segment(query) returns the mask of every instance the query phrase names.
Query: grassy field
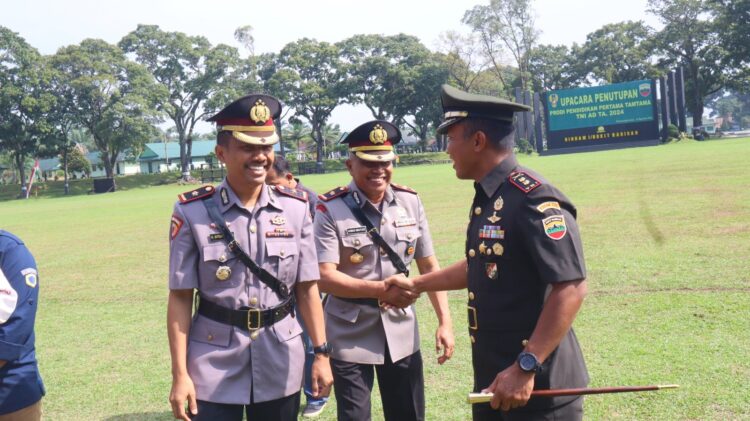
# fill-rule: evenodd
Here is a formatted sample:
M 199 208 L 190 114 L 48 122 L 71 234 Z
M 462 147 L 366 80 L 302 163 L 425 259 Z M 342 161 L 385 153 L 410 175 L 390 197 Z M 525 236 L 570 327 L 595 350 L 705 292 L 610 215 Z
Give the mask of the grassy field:
M 594 386 L 676 383 L 682 387 L 675 391 L 590 397 L 586 401 L 586 420 L 750 420 L 750 138 L 705 142 L 686 141 L 663 146 L 549 157 L 519 157 L 522 163 L 541 172 L 565 192 L 578 207 L 591 291 L 575 324 Z M 39 262 L 41 294 L 37 325 L 38 357 L 48 392 L 44 405 L 46 420 L 171 420 L 167 398 L 171 382 L 165 324 L 167 288 L 168 229 L 172 203 L 185 186 L 165 185 L 114 193 L 0 202 L 0 226 L 24 238 Z M 418 303 L 425 364 L 428 420 L 470 420 L 470 408 L 465 402 L 472 380 L 463 290 L 450 293 L 457 343 L 456 356 L 444 366 L 438 366 L 432 354 L 435 321 L 426 298 Z M 440 263 L 446 265 L 462 256 L 467 211 L 472 195 L 472 183 L 456 180 L 450 164 L 397 168 L 394 180 L 418 189 L 426 207 Z M 346 173 L 304 177 L 305 184 L 321 192 L 349 181 Z M 335 408 L 330 406 L 319 420 L 335 420 Z M 383 419 L 374 393 L 374 419 Z

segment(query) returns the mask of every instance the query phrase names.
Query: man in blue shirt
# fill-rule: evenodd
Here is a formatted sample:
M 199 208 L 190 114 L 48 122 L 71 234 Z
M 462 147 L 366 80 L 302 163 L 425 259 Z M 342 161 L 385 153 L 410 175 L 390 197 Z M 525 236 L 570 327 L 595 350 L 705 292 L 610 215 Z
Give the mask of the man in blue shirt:
M 39 293 L 37 268 L 33 257 L 22 241 L 10 233 L 0 230 L 0 419 L 8 419 L 26 421 L 36 421 L 41 419 L 41 399 L 45 392 L 38 368 L 35 353 L 34 325 Z

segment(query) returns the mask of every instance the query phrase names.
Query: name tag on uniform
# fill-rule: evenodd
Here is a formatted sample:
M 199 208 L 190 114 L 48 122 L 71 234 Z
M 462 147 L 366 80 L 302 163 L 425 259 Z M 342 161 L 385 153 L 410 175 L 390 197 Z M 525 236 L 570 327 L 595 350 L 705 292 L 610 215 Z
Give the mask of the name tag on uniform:
M 416 221 L 415 218 L 404 217 L 396 220 L 394 223 L 396 227 L 412 226 L 416 225 Z
M 209 235 L 209 240 L 212 241 L 217 241 L 222 240 L 224 239 L 224 235 L 221 233 L 214 233 Z
M 367 230 L 365 226 L 359 226 L 361 227 L 347 228 L 345 231 L 345 235 L 348 236 L 355 235 L 364 234 L 368 231 Z
M 265 233 L 265 237 L 268 238 L 289 238 L 293 237 L 293 233 L 288 231 L 284 228 L 277 228 L 273 231 L 270 231 Z

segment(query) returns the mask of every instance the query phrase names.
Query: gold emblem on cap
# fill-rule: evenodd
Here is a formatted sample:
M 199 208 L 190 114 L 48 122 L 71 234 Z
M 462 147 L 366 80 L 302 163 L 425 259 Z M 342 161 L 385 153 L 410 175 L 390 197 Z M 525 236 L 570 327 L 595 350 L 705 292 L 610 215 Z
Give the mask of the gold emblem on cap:
M 354 264 L 359 264 L 363 262 L 364 258 L 364 256 L 358 252 L 354 252 L 350 257 L 350 262 Z
M 250 118 L 257 124 L 262 124 L 266 122 L 270 117 L 270 110 L 266 104 L 262 100 L 258 99 L 255 104 L 250 111 Z
M 217 269 L 216 274 L 216 278 L 220 281 L 224 281 L 228 279 L 231 275 L 231 268 L 228 266 L 221 266 Z
M 388 136 L 386 131 L 380 124 L 376 124 L 369 134 L 370 141 L 374 144 L 383 144 L 387 140 Z

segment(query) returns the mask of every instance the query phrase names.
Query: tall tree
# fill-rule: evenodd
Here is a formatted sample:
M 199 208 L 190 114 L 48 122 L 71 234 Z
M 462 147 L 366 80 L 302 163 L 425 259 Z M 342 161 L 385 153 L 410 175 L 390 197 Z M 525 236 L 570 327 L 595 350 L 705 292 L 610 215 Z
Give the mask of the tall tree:
M 342 88 L 344 77 L 339 56 L 339 49 L 328 43 L 304 38 L 288 44 L 281 50 L 276 60 L 276 70 L 268 82 L 269 91 L 273 92 L 292 109 L 296 117 L 310 124 L 313 138 L 317 146 L 317 165 L 322 169 L 325 141 L 323 133 L 327 122 L 335 108 L 342 103 Z
M 340 49 L 346 75 L 346 102 L 353 104 L 363 104 L 370 110 L 374 118 L 391 121 L 398 125 L 410 111 L 404 100 L 414 93 L 416 79 L 419 77 L 419 67 L 431 59 L 431 52 L 414 36 L 401 34 L 392 36 L 372 35 L 356 35 L 337 44 Z
M 537 92 L 547 90 L 569 89 L 575 86 L 581 78 L 576 70 L 577 54 L 580 48 L 574 43 L 573 47 L 569 48 L 564 45 L 540 45 L 531 50 L 529 66 L 531 77 L 532 89 Z
M 746 93 L 750 93 L 750 0 L 712 0 L 713 6 L 717 12 L 718 17 L 717 22 L 718 31 L 722 46 L 727 52 L 725 62 L 728 66 L 729 81 L 734 88 Z
M 465 91 L 471 91 L 475 83 L 483 72 L 490 68 L 490 59 L 486 57 L 482 48 L 479 42 L 478 35 L 474 33 L 468 34 L 464 34 L 454 31 L 447 31 L 440 34 L 439 40 L 438 51 L 442 54 L 441 59 L 445 64 L 448 70 L 450 77 L 449 83 Z
M 287 143 L 295 145 L 297 151 L 301 150 L 303 145 L 312 140 L 310 127 L 308 125 L 296 118 L 290 118 L 288 123 L 283 125 L 282 132 L 282 137 Z
M 441 85 L 448 83 L 449 77 L 449 69 L 441 59 L 439 53 L 433 53 L 430 58 L 415 68 L 417 74 L 412 82 L 413 87 L 409 96 L 405 98 L 409 118 L 404 119 L 404 123 L 410 130 L 424 145 L 430 136 L 434 135 L 434 129 L 439 125 L 443 115 L 440 98 Z
M 74 110 L 76 123 L 87 129 L 101 155 L 107 177 L 113 177 L 118 155 L 129 149 L 136 150 L 158 133 L 153 125 L 157 123 L 162 115 L 155 109 L 167 94 L 164 86 L 156 83 L 147 69 L 139 64 L 129 61 L 121 49 L 102 40 L 88 39 L 77 45 L 61 48 L 51 59 L 53 66 L 62 74 L 66 75 L 66 82 L 70 89 L 66 93 L 65 104 Z
M 490 59 L 498 77 L 503 78 L 503 52 L 507 51 L 513 58 L 519 73 L 520 86 L 523 90 L 527 90 L 530 77 L 529 70 L 530 53 L 538 38 L 538 33 L 534 25 L 534 15 L 531 5 L 531 0 L 490 0 L 490 5 L 478 5 L 465 12 L 462 22 L 471 27 L 473 31 L 479 35 L 486 54 Z
M 49 156 L 55 154 L 48 149 L 52 132 L 52 126 L 49 122 L 46 114 L 55 107 L 56 97 L 49 90 L 51 72 L 45 61 L 36 50 L 17 34 L 0 25 L 0 152 L 9 154 L 19 172 L 22 193 L 25 188 L 25 162 L 28 156 Z
M 693 117 L 693 126 L 702 126 L 705 97 L 721 89 L 725 85 L 723 61 L 726 55 L 721 45 L 718 35 L 719 29 L 713 19 L 713 11 L 707 0 L 649 0 L 649 12 L 659 17 L 664 26 L 655 36 L 655 44 L 662 54 L 661 64 L 665 69 L 679 64 L 685 68 L 686 87 L 686 104 Z
M 583 78 L 598 84 L 605 83 L 617 83 L 657 76 L 657 72 L 652 63 L 651 42 L 653 31 L 642 21 L 627 21 L 618 23 L 608 24 L 597 30 L 587 35 L 587 39 L 580 50 L 577 58 Z
M 174 123 L 180 144 L 180 159 L 183 179 L 189 179 L 194 125 L 210 112 L 203 104 L 217 92 L 240 63 L 238 52 L 235 48 L 222 44 L 213 47 L 204 36 L 189 36 L 180 32 L 167 32 L 154 25 L 139 25 L 136 29 L 121 40 L 119 46 L 127 53 L 133 53 L 137 62 L 143 64 L 153 75 L 157 82 L 168 90 L 169 94 L 159 105 L 159 109 L 164 111 Z M 244 32 L 239 28 L 241 38 L 246 41 L 249 31 Z

